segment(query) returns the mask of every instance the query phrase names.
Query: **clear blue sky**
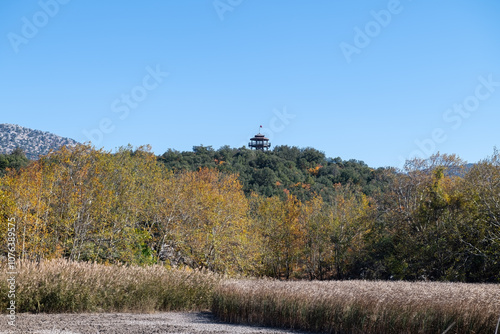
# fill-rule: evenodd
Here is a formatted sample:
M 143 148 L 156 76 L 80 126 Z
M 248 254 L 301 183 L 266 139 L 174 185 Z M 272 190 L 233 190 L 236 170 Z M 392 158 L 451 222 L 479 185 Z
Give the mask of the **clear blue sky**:
M 51 132 L 83 142 L 92 138 L 97 146 L 111 151 L 120 146 L 150 144 L 156 154 L 161 154 L 169 148 L 189 151 L 194 145 L 242 147 L 262 126 L 274 145 L 291 145 L 321 149 L 327 156 L 362 160 L 371 166 L 401 166 L 402 160 L 413 155 L 425 156 L 433 152 L 454 153 L 471 163 L 486 157 L 500 141 L 500 2 L 496 0 L 391 1 L 275 0 L 156 0 L 144 1 L 48 0 L 34 1 L 2 0 L 0 4 L 0 98 L 1 123 L 11 123 Z

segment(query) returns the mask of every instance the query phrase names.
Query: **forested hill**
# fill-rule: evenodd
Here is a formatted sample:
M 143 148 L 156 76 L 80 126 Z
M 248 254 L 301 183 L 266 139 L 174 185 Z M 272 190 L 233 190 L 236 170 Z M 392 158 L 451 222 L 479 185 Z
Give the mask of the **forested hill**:
M 266 196 L 277 196 L 284 197 L 289 193 L 294 195 L 301 200 L 310 199 L 313 194 L 318 194 L 325 198 L 331 197 L 334 192 L 334 184 L 353 184 L 359 186 L 365 194 L 372 195 L 380 190 L 386 182 L 384 182 L 384 168 L 375 169 L 371 168 L 361 161 L 355 160 L 344 161 L 340 158 L 327 158 L 324 153 L 313 148 L 302 148 L 286 146 L 277 146 L 271 151 L 265 152 L 241 148 L 237 149 L 225 146 L 215 151 L 211 146 L 194 146 L 193 151 L 183 152 L 169 150 L 157 158 L 173 171 L 196 170 L 202 167 L 216 168 L 220 171 L 239 174 L 239 179 L 247 195 L 253 192 Z

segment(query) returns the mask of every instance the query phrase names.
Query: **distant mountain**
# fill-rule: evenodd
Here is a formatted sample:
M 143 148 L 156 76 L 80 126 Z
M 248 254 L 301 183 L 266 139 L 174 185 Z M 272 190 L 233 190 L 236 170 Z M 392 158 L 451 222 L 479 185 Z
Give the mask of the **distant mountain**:
M 72 139 L 63 137 L 47 132 L 26 128 L 18 125 L 8 124 L 0 124 L 0 154 L 6 154 L 10 153 L 17 147 L 22 148 L 29 159 L 34 160 L 38 159 L 39 155 L 45 155 L 51 150 L 56 150 L 63 146 L 75 146 L 79 144 L 78 142 Z

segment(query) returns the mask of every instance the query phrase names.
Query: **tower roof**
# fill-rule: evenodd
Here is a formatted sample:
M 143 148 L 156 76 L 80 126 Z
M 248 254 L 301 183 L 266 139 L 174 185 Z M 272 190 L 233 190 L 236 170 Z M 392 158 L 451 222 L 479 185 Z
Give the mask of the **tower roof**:
M 258 133 L 260 134 L 257 134 L 252 138 L 249 140 L 264 141 L 268 141 L 269 139 L 270 138 L 266 138 L 263 134 Z

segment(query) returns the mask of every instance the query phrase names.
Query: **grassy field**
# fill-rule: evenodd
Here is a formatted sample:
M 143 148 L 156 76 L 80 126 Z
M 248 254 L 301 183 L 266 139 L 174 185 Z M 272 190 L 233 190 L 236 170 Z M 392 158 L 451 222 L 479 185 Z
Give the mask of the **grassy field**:
M 38 263 L 24 262 L 19 262 L 16 279 L 16 304 L 18 312 L 119 312 L 128 311 L 137 312 L 206 310 L 210 308 L 213 292 L 220 279 L 219 277 L 210 273 L 190 270 L 170 270 L 158 265 L 145 267 L 117 265 L 108 265 L 72 262 L 64 260 L 56 260 Z M 0 269 L 0 306 L 4 313 L 8 302 L 7 281 L 7 270 L 4 264 Z
M 224 279 L 208 272 L 167 269 L 161 266 L 124 266 L 83 263 L 56 260 L 37 263 L 19 262 L 16 279 L 16 300 L 17 312 L 140 312 L 210 310 L 223 321 L 299 329 L 328 333 L 442 333 L 449 329 L 446 333 L 494 333 L 500 313 L 500 285 L 426 282 L 340 281 L 292 281 L 288 282 L 262 279 Z M 8 305 L 7 268 L 0 264 L 0 306 L 4 314 Z
M 289 282 L 266 280 L 228 280 L 221 283 L 215 291 L 212 310 L 220 319 L 230 322 L 259 324 L 271 326 L 300 329 L 329 333 L 442 333 L 448 329 L 447 333 L 495 333 L 496 322 L 500 314 L 500 285 L 424 282 L 349 281 L 307 282 Z

